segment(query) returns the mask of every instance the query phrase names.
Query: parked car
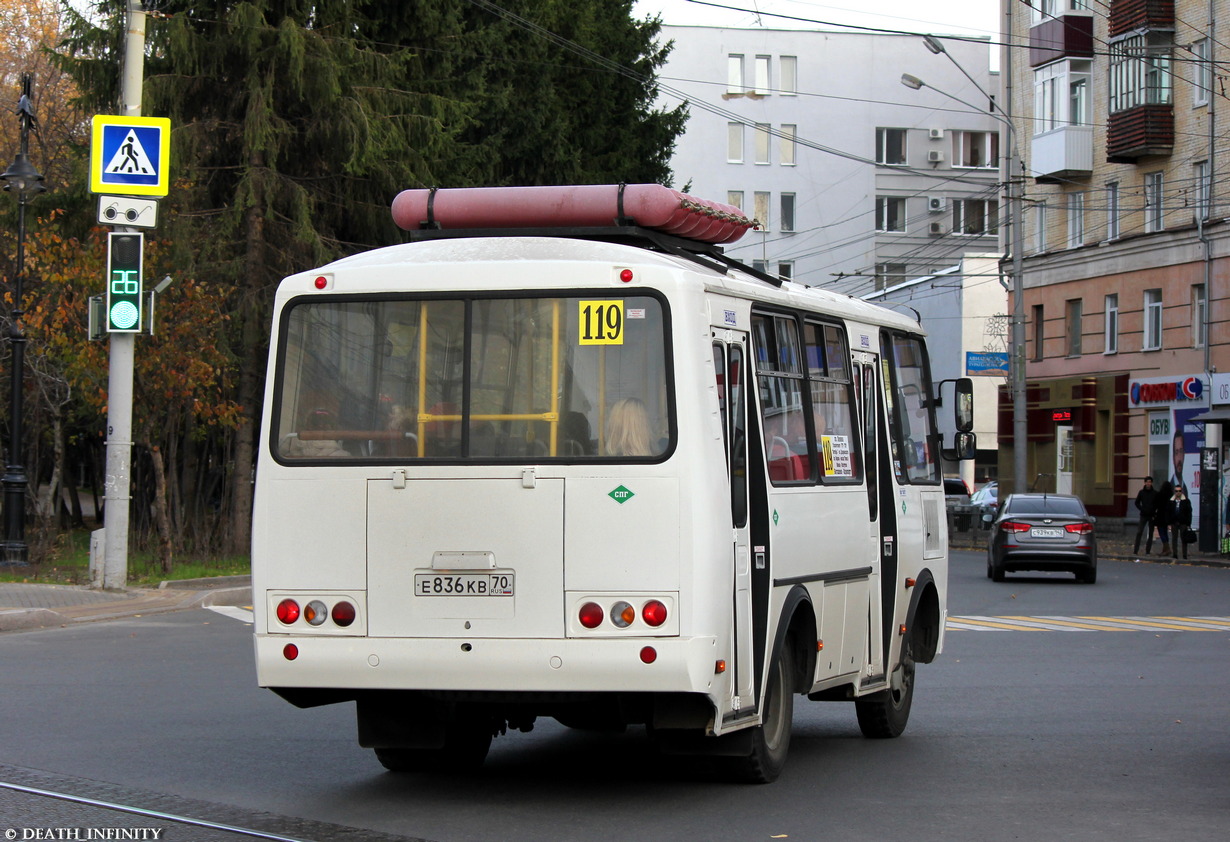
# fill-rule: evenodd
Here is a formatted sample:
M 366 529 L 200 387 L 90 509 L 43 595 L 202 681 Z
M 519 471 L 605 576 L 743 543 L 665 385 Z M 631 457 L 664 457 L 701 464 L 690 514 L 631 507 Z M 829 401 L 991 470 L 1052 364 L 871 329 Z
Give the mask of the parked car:
M 945 477 L 943 481 L 945 494 L 946 507 L 950 517 L 950 523 L 960 531 L 968 531 L 973 517 L 969 507 L 971 497 L 969 489 L 961 478 L 954 477 Z
M 985 484 L 970 497 L 970 506 L 977 521 L 982 524 L 982 528 L 988 528 L 995 519 L 998 512 L 998 491 L 997 482 L 992 481 Z
M 1067 570 L 1076 574 L 1079 581 L 1091 584 L 1095 582 L 1097 567 L 1096 518 L 1089 514 L 1081 500 L 1073 495 L 1038 493 L 1009 494 L 992 526 L 987 557 L 987 576 L 997 582 L 1003 581 L 1006 572 L 1020 570 Z

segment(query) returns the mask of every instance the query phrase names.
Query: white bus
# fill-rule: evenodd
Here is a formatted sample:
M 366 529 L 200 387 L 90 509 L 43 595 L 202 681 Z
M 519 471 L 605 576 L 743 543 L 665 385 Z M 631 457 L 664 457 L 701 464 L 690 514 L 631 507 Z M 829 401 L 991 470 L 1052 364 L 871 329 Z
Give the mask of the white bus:
M 252 566 L 258 682 L 299 707 L 354 701 L 360 741 L 391 771 L 462 769 L 483 762 L 493 736 L 530 728 L 541 715 L 572 727 L 617 728 L 642 724 L 667 752 L 723 755 L 736 777 L 764 783 L 779 775 L 790 743 L 794 700 L 852 701 L 864 735 L 888 738 L 902 733 L 910 711 L 916 663 L 929 663 L 942 649 L 946 613 L 947 533 L 935 405 L 923 330 L 909 317 L 854 299 L 770 278 L 725 258 L 717 246 L 635 227 L 456 231 L 446 226 L 417 232 L 412 242 L 361 254 L 285 279 L 277 292 L 255 496 Z M 972 456 L 969 380 L 956 381 L 954 456 Z

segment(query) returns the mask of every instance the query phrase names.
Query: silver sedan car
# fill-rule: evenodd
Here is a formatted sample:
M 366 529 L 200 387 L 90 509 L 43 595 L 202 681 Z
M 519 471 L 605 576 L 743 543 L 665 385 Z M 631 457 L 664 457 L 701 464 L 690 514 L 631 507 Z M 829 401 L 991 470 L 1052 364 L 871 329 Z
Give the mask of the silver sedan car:
M 998 515 L 991 527 L 987 561 L 987 576 L 996 582 L 1003 581 L 1005 572 L 1019 570 L 1065 570 L 1073 572 L 1081 582 L 1092 584 L 1096 581 L 1097 566 L 1096 519 L 1090 515 L 1079 498 L 1072 495 L 1037 493 L 1011 494 L 1000 506 Z

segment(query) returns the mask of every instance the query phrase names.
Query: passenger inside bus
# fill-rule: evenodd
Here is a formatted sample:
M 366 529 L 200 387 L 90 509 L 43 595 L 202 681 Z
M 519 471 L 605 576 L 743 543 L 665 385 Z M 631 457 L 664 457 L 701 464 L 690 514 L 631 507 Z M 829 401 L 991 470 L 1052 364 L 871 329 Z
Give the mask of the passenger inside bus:
M 655 452 L 648 414 L 645 404 L 641 400 L 634 398 L 625 398 L 616 402 L 609 411 L 606 430 L 606 446 L 607 456 L 650 456 Z
M 325 437 L 328 431 L 335 431 L 338 427 L 333 413 L 323 408 L 316 408 L 306 412 L 297 434 L 292 434 L 285 443 L 283 450 L 286 456 L 294 458 L 335 458 L 349 455 L 339 440 Z

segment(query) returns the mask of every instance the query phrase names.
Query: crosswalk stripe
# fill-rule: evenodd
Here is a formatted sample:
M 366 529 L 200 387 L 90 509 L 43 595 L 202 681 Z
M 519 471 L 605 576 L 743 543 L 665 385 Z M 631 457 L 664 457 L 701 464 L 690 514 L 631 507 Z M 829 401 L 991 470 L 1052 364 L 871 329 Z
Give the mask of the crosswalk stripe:
M 254 624 L 254 618 L 252 610 L 236 606 L 217 605 L 206 606 L 211 610 L 222 615 L 234 618 L 248 624 Z
M 956 631 L 1061 631 L 1077 632 L 1096 631 L 1230 631 L 1230 617 L 1159 617 L 1029 616 L 1011 615 L 995 616 L 952 616 L 948 618 L 946 629 Z

